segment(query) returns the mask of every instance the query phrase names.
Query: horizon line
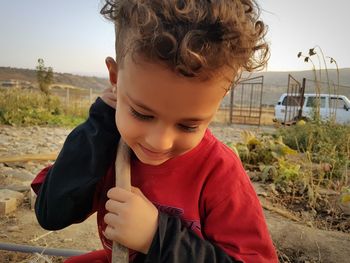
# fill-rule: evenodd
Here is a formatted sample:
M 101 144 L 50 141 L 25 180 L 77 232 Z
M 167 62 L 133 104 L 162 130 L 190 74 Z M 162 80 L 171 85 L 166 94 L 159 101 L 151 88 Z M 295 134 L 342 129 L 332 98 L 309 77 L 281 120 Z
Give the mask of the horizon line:
M 94 72 L 78 72 L 80 71 L 73 72 L 69 72 L 55 71 L 54 69 L 54 73 L 59 74 L 68 74 L 80 76 L 85 77 L 93 77 L 104 78 L 108 79 L 108 73 Z M 286 69 L 280 70 L 268 70 L 264 69 L 262 70 L 251 72 L 242 72 L 244 73 L 253 74 L 258 73 L 263 73 L 278 72 L 283 73 L 294 72 L 298 72 L 313 71 L 313 69 L 302 69 L 284 70 Z M 24 70 L 31 70 L 35 71 L 37 69 L 33 68 L 25 68 L 9 66 L 1 66 L 0 64 L 0 68 L 6 68 Z M 350 67 L 344 67 L 337 69 L 339 70 L 350 69 Z M 321 71 L 325 71 L 326 69 L 324 68 L 320 68 L 322 69 L 316 69 L 317 72 L 321 70 Z M 327 68 L 328 71 L 335 71 L 338 70 L 333 68 L 329 69 Z

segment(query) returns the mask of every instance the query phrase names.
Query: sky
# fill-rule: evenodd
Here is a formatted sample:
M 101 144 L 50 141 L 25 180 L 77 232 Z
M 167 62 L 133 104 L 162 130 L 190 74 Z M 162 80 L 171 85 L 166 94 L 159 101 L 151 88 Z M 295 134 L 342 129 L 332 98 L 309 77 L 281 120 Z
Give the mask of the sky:
M 83 75 L 107 76 L 104 60 L 106 56 L 115 56 L 114 45 L 114 25 L 105 19 L 98 13 L 102 4 L 100 0 L 22 0 L 18 1 L 10 0 L 0 0 L 0 66 L 35 69 L 38 58 L 43 58 L 46 66 L 52 66 L 56 72 L 64 72 Z M 269 28 L 266 38 L 271 48 L 271 55 L 267 71 L 284 71 L 307 70 L 312 69 L 312 65 L 296 57 L 299 51 L 307 55 L 308 49 L 316 46 L 316 52 L 323 52 L 325 57 L 332 57 L 337 61 L 339 68 L 350 68 L 350 54 L 348 50 L 350 39 L 350 13 L 350 2 L 346 0 L 257 0 L 262 10 L 261 17 Z M 326 58 L 327 68 L 335 68 L 335 64 L 328 64 L 330 59 Z M 315 66 L 319 68 L 319 60 L 314 58 Z M 321 66 L 324 67 L 322 56 L 320 56 Z

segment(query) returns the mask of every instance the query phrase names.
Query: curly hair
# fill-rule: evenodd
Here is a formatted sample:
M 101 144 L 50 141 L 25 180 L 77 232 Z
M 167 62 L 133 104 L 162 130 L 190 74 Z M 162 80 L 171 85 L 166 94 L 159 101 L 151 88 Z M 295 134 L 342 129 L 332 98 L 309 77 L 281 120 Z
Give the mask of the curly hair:
M 105 0 L 100 13 L 106 18 L 114 22 L 116 33 L 116 45 L 117 61 L 122 62 L 127 53 L 142 55 L 152 61 L 162 61 L 171 68 L 185 76 L 192 77 L 197 76 L 203 72 L 207 75 L 213 74 L 223 67 L 227 66 L 233 69 L 236 74 L 245 71 L 250 72 L 264 67 L 269 57 L 269 48 L 264 39 L 267 30 L 265 24 L 259 19 L 260 9 L 254 0 Z

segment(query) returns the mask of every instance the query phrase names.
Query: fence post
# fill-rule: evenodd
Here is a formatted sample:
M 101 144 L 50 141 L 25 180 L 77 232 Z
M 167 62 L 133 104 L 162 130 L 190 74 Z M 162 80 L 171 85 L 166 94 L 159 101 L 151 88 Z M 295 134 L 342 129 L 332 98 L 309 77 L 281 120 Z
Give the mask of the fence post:
M 302 117 L 302 113 L 304 102 L 304 96 L 306 84 L 306 78 L 303 78 L 302 82 L 302 86 L 300 88 L 300 95 L 301 97 L 300 102 L 300 106 L 298 114 L 298 119 L 299 121 Z
M 70 95 L 69 89 L 70 88 L 66 87 L 66 110 L 67 110 L 69 105 Z
M 230 96 L 230 103 L 229 118 L 229 123 L 232 124 L 233 122 L 233 107 L 234 95 L 233 93 L 234 91 L 233 87 L 231 87 L 230 92 L 231 93 Z

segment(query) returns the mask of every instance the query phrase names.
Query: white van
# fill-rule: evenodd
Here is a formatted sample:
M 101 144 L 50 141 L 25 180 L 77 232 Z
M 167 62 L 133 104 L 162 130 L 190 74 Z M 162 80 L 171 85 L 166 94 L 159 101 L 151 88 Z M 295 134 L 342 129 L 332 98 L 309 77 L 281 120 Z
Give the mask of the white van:
M 315 110 L 315 106 L 319 96 L 320 102 L 320 116 L 321 120 L 329 120 L 335 117 L 336 123 L 343 124 L 350 124 L 350 101 L 347 97 L 343 95 L 325 94 L 321 94 L 318 96 L 315 94 L 311 94 L 306 93 L 304 96 L 304 101 L 301 114 L 302 118 L 311 119 L 313 115 Z M 297 94 L 293 95 L 285 93 L 282 94 L 275 107 L 275 121 L 284 123 L 295 122 L 298 116 L 300 109 L 301 100 L 301 96 Z

